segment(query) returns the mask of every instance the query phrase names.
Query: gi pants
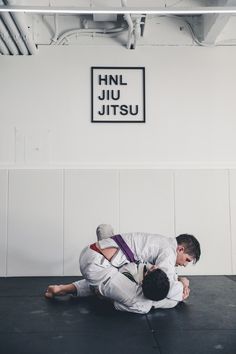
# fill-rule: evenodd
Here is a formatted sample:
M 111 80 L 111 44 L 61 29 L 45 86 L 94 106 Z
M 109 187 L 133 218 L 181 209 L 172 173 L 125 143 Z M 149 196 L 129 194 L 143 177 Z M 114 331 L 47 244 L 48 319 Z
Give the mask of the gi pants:
M 93 250 L 89 247 L 85 247 L 82 252 L 79 259 L 81 272 L 84 277 L 90 285 L 99 291 L 101 295 L 123 304 L 126 306 L 132 306 L 135 302 L 136 295 L 133 289 L 133 284 L 128 278 L 118 271 L 118 269 L 111 265 L 111 263 L 101 254 Z

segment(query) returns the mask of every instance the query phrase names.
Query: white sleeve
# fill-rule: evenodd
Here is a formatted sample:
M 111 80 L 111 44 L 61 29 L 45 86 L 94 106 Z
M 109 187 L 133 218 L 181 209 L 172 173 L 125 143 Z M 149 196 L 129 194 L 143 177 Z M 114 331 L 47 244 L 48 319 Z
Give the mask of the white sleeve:
M 175 266 L 176 259 L 176 255 L 173 249 L 171 248 L 167 248 L 159 255 L 156 261 L 156 265 L 167 274 L 168 277 L 170 282 L 170 288 L 169 292 L 167 296 L 170 299 L 177 301 L 182 301 L 183 299 L 183 285 L 179 280 L 178 282 L 178 277 L 176 273 Z
M 178 301 L 173 300 L 165 298 L 165 299 L 158 301 L 153 301 L 153 307 L 156 309 L 160 308 L 164 309 L 171 308 L 175 307 L 178 303 Z
M 179 301 L 183 301 L 183 286 L 182 282 L 178 281 L 170 281 L 170 289 L 167 295 L 167 298 L 171 300 Z
M 135 295 L 133 298 L 133 302 L 131 303 L 126 303 L 118 301 L 114 301 L 114 306 L 116 310 L 144 314 L 148 313 L 151 309 L 153 305 L 153 301 L 146 298 L 143 295 L 141 286 L 136 286 L 135 289 Z M 130 284 L 135 284 L 133 283 L 129 280 Z M 134 293 L 134 288 L 133 291 Z
M 160 301 L 152 301 L 145 298 L 143 300 L 141 297 L 140 301 L 136 301 L 132 306 L 126 306 L 120 303 L 115 301 L 114 303 L 114 307 L 118 310 L 123 311 L 136 313 L 143 314 L 147 314 L 152 308 L 157 309 L 159 308 L 166 309 L 175 307 L 178 303 L 178 301 L 168 299 L 164 299 Z
M 116 301 L 114 302 L 114 306 L 116 310 L 130 312 L 141 314 L 145 314 L 149 312 L 151 310 L 152 306 L 152 301 L 150 300 L 145 299 L 144 301 L 138 301 L 133 304 L 134 305 L 128 306 L 124 305 Z
M 86 279 L 84 279 L 74 282 L 73 283 L 77 290 L 77 292 L 76 296 L 81 297 L 83 297 L 95 295 Z

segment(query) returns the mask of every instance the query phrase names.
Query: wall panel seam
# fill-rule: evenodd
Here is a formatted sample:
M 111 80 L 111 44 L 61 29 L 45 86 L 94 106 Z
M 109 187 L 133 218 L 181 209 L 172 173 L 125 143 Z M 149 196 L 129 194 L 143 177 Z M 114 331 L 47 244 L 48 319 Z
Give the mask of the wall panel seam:
M 63 277 L 65 274 L 65 171 L 63 168 L 62 173 L 62 230 L 63 246 L 62 244 L 63 250 L 62 249 L 63 254 Z
M 231 205 L 231 183 L 230 174 L 230 170 L 227 170 L 228 184 L 228 196 L 229 218 L 229 229 L 230 239 L 231 253 L 230 251 L 231 259 L 231 272 L 233 275 L 233 246 L 232 229 L 232 222 Z
M 120 192 L 120 170 L 118 170 L 118 229 L 120 234 L 120 197 L 121 199 Z
M 9 227 L 9 196 L 10 186 L 9 188 L 10 173 L 8 169 L 7 171 L 7 188 L 6 205 L 6 251 L 5 249 L 6 255 L 5 259 L 6 265 L 5 274 L 7 277 L 8 273 L 8 243 L 9 231 L 8 233 Z
M 173 188 L 173 210 L 174 216 L 173 214 L 174 218 L 174 234 L 176 237 L 176 187 L 175 182 L 176 184 L 175 177 L 175 171 L 172 171 Z

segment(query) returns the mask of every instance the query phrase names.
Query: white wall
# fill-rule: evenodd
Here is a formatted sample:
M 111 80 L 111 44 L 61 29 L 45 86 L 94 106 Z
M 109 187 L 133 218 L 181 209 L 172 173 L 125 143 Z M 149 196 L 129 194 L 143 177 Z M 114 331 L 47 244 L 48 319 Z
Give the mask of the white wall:
M 234 134 L 236 126 L 235 115 L 235 91 L 234 84 L 236 80 L 236 47 L 222 47 L 208 48 L 188 46 L 184 47 L 139 47 L 134 51 L 121 47 L 87 47 L 83 46 L 53 47 L 40 47 L 39 55 L 28 57 L 0 57 L 1 97 L 0 161 L 3 165 L 14 164 L 30 164 L 57 165 L 98 166 L 105 165 L 109 167 L 113 165 L 144 166 L 188 166 L 236 166 L 235 162 L 236 140 Z M 90 67 L 94 65 L 109 66 L 146 66 L 146 104 L 147 122 L 143 124 L 105 124 L 91 123 Z
M 233 274 L 236 269 L 236 259 L 235 255 L 236 235 L 234 231 L 236 227 L 236 171 L 218 170 L 101 170 L 41 170 L 13 169 L 8 171 L 0 170 L 1 190 L 1 206 L 0 210 L 1 230 L 0 238 L 1 252 L 0 272 L 1 276 L 46 275 L 79 275 L 78 258 L 83 247 L 95 241 L 95 228 L 100 223 L 109 223 L 113 225 L 116 232 L 144 231 L 172 236 L 186 232 L 195 234 L 202 245 L 202 258 L 196 266 L 184 270 L 184 274 Z
M 188 272 L 192 274 L 231 274 L 236 272 L 236 159 L 234 85 L 236 78 L 236 47 L 205 48 L 188 46 L 184 47 L 139 47 L 131 52 L 122 47 L 65 47 L 41 47 L 38 55 L 31 57 L 0 57 L 0 107 L 0 275 L 64 275 L 78 274 L 78 257 L 82 247 L 95 239 L 96 224 L 107 222 L 112 224 L 117 232 L 138 231 L 154 232 L 172 236 L 184 232 L 196 234 L 202 245 L 202 260 Z M 146 94 L 147 122 L 143 124 L 96 124 L 90 122 L 90 66 L 146 66 Z

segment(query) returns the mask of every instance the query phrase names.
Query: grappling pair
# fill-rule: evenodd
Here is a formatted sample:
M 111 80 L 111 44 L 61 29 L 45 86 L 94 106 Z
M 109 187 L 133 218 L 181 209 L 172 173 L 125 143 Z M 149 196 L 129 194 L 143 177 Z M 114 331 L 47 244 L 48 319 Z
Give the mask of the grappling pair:
M 170 308 L 176 306 L 178 302 L 186 299 L 190 295 L 189 282 L 187 278 L 178 278 L 175 269 L 176 266 L 185 266 L 191 262 L 195 263 L 199 260 L 201 252 L 199 243 L 194 236 L 186 234 L 180 235 L 175 238 L 169 238 L 159 235 L 143 233 L 131 233 L 118 235 L 125 246 L 125 250 L 117 241 L 112 229 L 109 225 L 100 225 L 97 230 L 98 242 L 85 248 L 82 252 L 80 258 L 80 264 L 81 272 L 85 279 L 70 284 L 62 285 L 50 285 L 47 290 L 46 297 L 51 297 L 68 293 L 72 293 L 78 296 L 88 296 L 97 293 L 112 300 L 114 305 L 117 310 L 127 311 L 139 313 L 145 313 L 149 312 L 151 308 Z M 131 252 L 127 254 L 127 249 Z

